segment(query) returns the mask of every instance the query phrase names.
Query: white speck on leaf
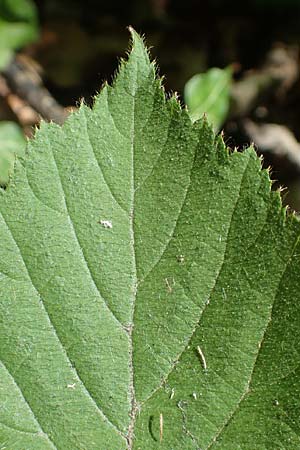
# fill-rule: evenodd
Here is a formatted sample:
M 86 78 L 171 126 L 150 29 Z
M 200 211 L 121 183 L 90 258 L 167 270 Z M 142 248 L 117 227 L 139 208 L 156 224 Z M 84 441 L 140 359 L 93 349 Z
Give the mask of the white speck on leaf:
M 165 281 L 164 279 L 168 292 L 171 293 L 173 292 L 173 286 L 175 286 L 175 282 L 174 278 L 171 279 L 165 278 Z
M 108 220 L 100 220 L 100 224 L 105 228 L 110 229 L 112 228 L 112 222 Z
M 200 347 L 201 346 L 197 346 L 197 351 L 200 357 L 204 370 L 208 369 L 207 368 L 206 360 L 202 351 Z
M 163 415 L 164 414 L 160 413 L 160 442 L 162 442 L 163 436 Z
M 227 298 L 226 292 L 224 288 L 222 288 L 222 295 L 224 300 L 228 299 Z
M 179 263 L 183 263 L 185 259 L 184 256 L 185 255 L 178 255 L 177 258 L 177 260 Z
M 74 384 L 69 384 L 68 383 L 67 388 L 71 389 L 75 389 L 76 385 L 76 383 L 72 383 Z

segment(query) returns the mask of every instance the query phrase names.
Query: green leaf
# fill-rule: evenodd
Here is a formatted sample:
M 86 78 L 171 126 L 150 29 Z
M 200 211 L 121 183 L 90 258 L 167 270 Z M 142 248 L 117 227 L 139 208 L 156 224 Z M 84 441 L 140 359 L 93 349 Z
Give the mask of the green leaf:
M 13 55 L 15 50 L 21 48 L 37 39 L 38 35 L 37 15 L 34 3 L 29 0 L 0 0 L 0 70 L 4 69 L 9 63 Z
M 189 110 L 190 115 L 193 121 L 199 120 L 205 112 L 208 119 L 213 125 L 214 129 L 218 131 L 226 118 L 229 110 L 229 99 L 232 71 L 230 67 L 225 69 L 213 68 L 202 74 L 196 74 L 186 83 L 184 91 L 184 97 Z
M 17 160 L 14 178 L 0 196 L 0 357 L 0 445 L 10 450 L 85 449 L 94 450 L 171 450 L 213 449 L 231 450 L 298 449 L 300 445 L 299 407 L 300 403 L 299 373 L 300 331 L 299 221 L 282 210 L 279 194 L 270 192 L 270 180 L 252 148 L 242 153 L 228 152 L 220 138 L 215 138 L 205 120 L 193 123 L 174 97 L 167 100 L 140 37 L 133 32 L 132 49 L 127 62 L 122 64 L 112 87 L 105 85 L 96 99 L 93 111 L 84 105 L 70 116 L 62 128 L 54 124 L 43 124 L 35 139 L 30 142 L 25 160 Z
M 9 177 L 12 172 L 15 159 L 15 155 L 24 156 L 26 143 L 23 133 L 20 127 L 13 122 L 3 121 L 0 124 L 0 185 L 5 185 L 8 183 Z

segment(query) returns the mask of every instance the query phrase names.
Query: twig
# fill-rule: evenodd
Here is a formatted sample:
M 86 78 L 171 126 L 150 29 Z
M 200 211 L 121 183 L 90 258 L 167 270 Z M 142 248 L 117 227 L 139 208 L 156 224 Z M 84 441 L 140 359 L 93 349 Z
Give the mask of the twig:
M 300 173 L 300 144 L 296 139 L 292 132 L 286 127 L 281 125 L 271 123 L 267 123 L 259 125 L 249 119 L 245 119 L 243 122 L 244 129 L 252 141 L 256 144 L 260 151 L 265 152 L 267 151 L 280 156 L 286 157 L 290 162 L 296 166 Z
M 281 97 L 295 82 L 298 78 L 299 74 L 298 56 L 298 49 L 291 47 L 277 46 L 272 48 L 266 56 L 266 62 L 261 69 L 247 72 L 241 80 L 234 83 L 231 89 L 231 103 L 230 118 L 244 117 L 259 104 L 262 98 L 275 93 Z
M 12 60 L 8 67 L 3 72 L 3 74 L 11 91 L 25 101 L 39 114 L 46 120 L 54 121 L 59 124 L 63 123 L 69 113 L 64 108 L 57 103 L 48 90 L 44 87 L 40 76 L 34 65 L 30 64 L 26 58 L 20 56 Z

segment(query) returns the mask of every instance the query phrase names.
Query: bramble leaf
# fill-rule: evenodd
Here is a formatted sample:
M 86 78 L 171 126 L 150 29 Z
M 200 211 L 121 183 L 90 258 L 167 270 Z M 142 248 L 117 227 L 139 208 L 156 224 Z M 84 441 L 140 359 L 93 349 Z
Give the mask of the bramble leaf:
M 26 141 L 24 135 L 20 126 L 13 122 L 7 121 L 1 121 L 0 124 L 0 186 L 4 186 L 8 183 L 9 177 L 12 173 L 15 159 L 15 155 L 24 156 L 25 151 Z
M 3 70 L 10 62 L 13 56 L 14 51 L 21 48 L 37 39 L 38 35 L 37 14 L 36 8 L 32 0 L 0 0 L 0 69 Z
M 63 127 L 44 123 L 34 139 L 29 143 L 26 157 L 16 163 L 15 173 L 6 190 L 0 192 L 0 357 L 0 447 L 12 450 L 84 449 L 89 450 L 176 450 L 215 449 L 230 450 L 297 449 L 300 445 L 299 414 L 300 289 L 299 262 L 299 221 L 282 210 L 279 194 L 270 192 L 270 180 L 252 148 L 241 153 L 228 151 L 220 137 L 215 137 L 205 120 L 193 123 L 174 97 L 167 100 L 141 38 L 132 30 L 133 42 L 128 61 L 122 64 L 112 87 L 105 85 L 96 99 L 92 111 L 84 105 L 67 119 Z
M 225 69 L 211 68 L 205 73 L 196 74 L 190 79 L 187 82 L 184 89 L 184 97 L 189 110 L 190 115 L 193 121 L 197 120 L 202 117 L 203 114 L 206 114 L 209 122 L 211 122 L 215 130 L 218 131 L 224 122 L 229 112 L 230 98 L 230 87 L 232 75 L 232 70 L 230 66 Z

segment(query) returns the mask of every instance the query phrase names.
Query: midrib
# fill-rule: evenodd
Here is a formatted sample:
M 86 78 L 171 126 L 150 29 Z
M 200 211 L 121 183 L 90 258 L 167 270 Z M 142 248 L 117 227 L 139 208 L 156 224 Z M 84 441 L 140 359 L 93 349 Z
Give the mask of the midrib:
M 135 89 L 132 95 L 132 115 L 131 120 L 130 141 L 131 169 L 131 205 L 129 213 L 130 223 L 130 242 L 132 257 L 133 276 L 132 279 L 132 302 L 131 321 L 129 329 L 129 358 L 130 380 L 129 388 L 131 408 L 130 415 L 131 419 L 129 424 L 127 441 L 129 450 L 133 449 L 133 441 L 135 420 L 136 418 L 137 407 L 135 395 L 134 380 L 133 353 L 133 339 L 134 317 L 135 305 L 137 289 L 137 275 L 136 258 L 135 245 L 134 222 L 135 185 L 135 157 L 134 153 L 135 139 L 135 114 L 136 110 Z M 137 65 L 134 67 L 136 68 L 134 86 L 136 86 L 137 80 Z

